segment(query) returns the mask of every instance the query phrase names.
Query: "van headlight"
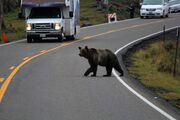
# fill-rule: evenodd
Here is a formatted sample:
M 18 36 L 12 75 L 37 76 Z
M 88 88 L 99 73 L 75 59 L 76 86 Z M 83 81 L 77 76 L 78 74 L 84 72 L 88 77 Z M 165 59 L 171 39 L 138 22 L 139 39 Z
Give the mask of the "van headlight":
M 26 30 L 29 30 L 27 31 L 32 30 L 32 24 L 28 23 L 26 25 Z
M 60 30 L 61 28 L 61 24 L 59 23 L 55 23 L 55 30 Z

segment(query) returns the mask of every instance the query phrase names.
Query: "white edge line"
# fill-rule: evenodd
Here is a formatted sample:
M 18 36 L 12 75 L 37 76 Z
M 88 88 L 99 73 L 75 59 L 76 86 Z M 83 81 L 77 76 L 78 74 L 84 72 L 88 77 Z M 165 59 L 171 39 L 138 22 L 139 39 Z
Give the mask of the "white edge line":
M 23 40 L 18 40 L 16 41 L 3 44 L 0 44 L 0 47 L 5 46 L 11 45 L 17 43 L 27 40 L 25 39 L 21 39 Z
M 139 98 L 151 107 L 163 115 L 170 120 L 176 120 L 176 119 L 166 112 L 152 103 L 140 94 L 137 92 L 132 88 L 118 76 L 118 75 L 113 69 L 113 73 L 115 76 L 119 81 L 122 85 L 123 85 L 130 91 Z M 160 31 L 149 35 L 133 41 L 130 43 L 122 47 L 115 52 L 115 54 L 117 54 L 122 50 L 128 46 L 138 41 L 141 41 L 142 40 L 158 34 L 162 32 L 163 31 Z M 177 27 L 170 28 L 165 31 L 167 31 L 180 27 L 180 26 L 175 26 Z
M 110 23 L 104 23 L 90 26 L 79 28 L 82 29 L 91 28 L 95 27 L 108 25 L 113 24 L 124 22 L 131 21 L 139 19 L 140 18 L 135 18 L 131 19 L 127 19 L 114 22 Z
M 108 25 L 118 23 L 129 21 L 135 20 L 140 18 L 135 18 L 133 19 L 127 19 L 115 22 L 109 23 L 104 23 L 96 25 L 89 26 L 80 28 L 82 31 L 84 29 L 96 27 Z M 23 40 L 19 40 L 12 42 L 4 44 L 0 44 L 0 47 L 5 46 L 11 45 L 17 43 L 25 41 L 27 39 L 21 39 Z

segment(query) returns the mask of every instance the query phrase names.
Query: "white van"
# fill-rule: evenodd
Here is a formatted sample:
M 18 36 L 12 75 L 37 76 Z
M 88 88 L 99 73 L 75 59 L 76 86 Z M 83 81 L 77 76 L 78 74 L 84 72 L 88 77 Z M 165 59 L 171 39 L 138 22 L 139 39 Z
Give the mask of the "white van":
M 163 18 L 164 17 L 168 17 L 169 11 L 169 0 L 143 0 L 143 1 L 140 11 L 140 17 L 142 18 L 147 17 L 145 18 L 152 17 L 159 17 Z
M 41 40 L 44 38 L 53 37 L 57 37 L 59 41 L 62 41 L 64 37 L 65 38 L 69 40 L 71 39 L 75 39 L 76 34 L 79 32 L 80 28 L 80 0 L 22 0 L 21 4 L 24 11 L 25 12 L 26 24 L 27 42 L 30 43 L 37 40 Z

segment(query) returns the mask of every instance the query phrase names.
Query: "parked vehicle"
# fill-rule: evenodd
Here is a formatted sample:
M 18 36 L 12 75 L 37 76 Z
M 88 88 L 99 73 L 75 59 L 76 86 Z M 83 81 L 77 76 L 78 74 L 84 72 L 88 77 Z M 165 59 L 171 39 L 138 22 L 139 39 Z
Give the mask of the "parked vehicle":
M 173 0 L 172 1 L 171 0 L 169 4 L 170 6 L 170 13 L 180 12 L 180 0 Z
M 36 40 L 41 40 L 42 38 L 53 37 L 57 37 L 61 42 L 65 36 L 68 39 L 75 39 L 76 34 L 79 32 L 80 26 L 80 19 L 79 21 L 80 15 L 80 4 L 79 0 L 23 0 L 22 3 L 22 8 L 25 14 L 26 22 L 26 24 L 27 42 L 30 43 Z
M 143 1 L 140 11 L 140 17 L 142 18 L 147 17 L 145 18 L 152 17 L 159 17 L 163 18 L 164 17 L 168 17 L 169 9 L 169 0 L 143 0 Z

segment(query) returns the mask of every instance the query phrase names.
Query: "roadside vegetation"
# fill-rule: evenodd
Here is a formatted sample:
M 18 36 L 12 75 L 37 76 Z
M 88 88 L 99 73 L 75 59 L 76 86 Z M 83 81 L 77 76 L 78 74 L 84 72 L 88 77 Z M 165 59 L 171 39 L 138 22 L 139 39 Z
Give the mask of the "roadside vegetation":
M 180 47 L 178 47 L 178 51 L 179 51 L 177 58 L 176 72 L 176 76 L 173 76 L 174 62 L 175 51 L 175 47 L 176 43 L 175 40 L 170 39 L 166 42 L 160 41 L 152 43 L 144 48 L 139 49 L 137 50 L 129 56 L 130 61 L 130 65 L 128 66 L 128 70 L 131 75 L 132 76 L 141 82 L 148 88 L 154 91 L 161 97 L 168 101 L 178 108 L 180 109 Z
M 6 15 L 5 13 L 4 19 L 5 29 L 2 31 L 5 32 L 7 35 L 9 40 L 13 41 L 19 39 L 25 38 L 25 28 L 24 30 L 25 26 L 25 20 L 19 19 L 18 18 L 18 14 L 20 10 L 18 8 L 13 10 L 12 11 L 7 13 Z
M 106 16 L 104 15 L 106 15 L 106 11 L 104 10 L 97 9 L 96 0 L 81 0 L 80 3 L 81 6 L 80 11 L 80 18 L 81 26 L 84 25 L 84 26 L 88 25 L 92 25 L 99 24 L 107 22 Z

